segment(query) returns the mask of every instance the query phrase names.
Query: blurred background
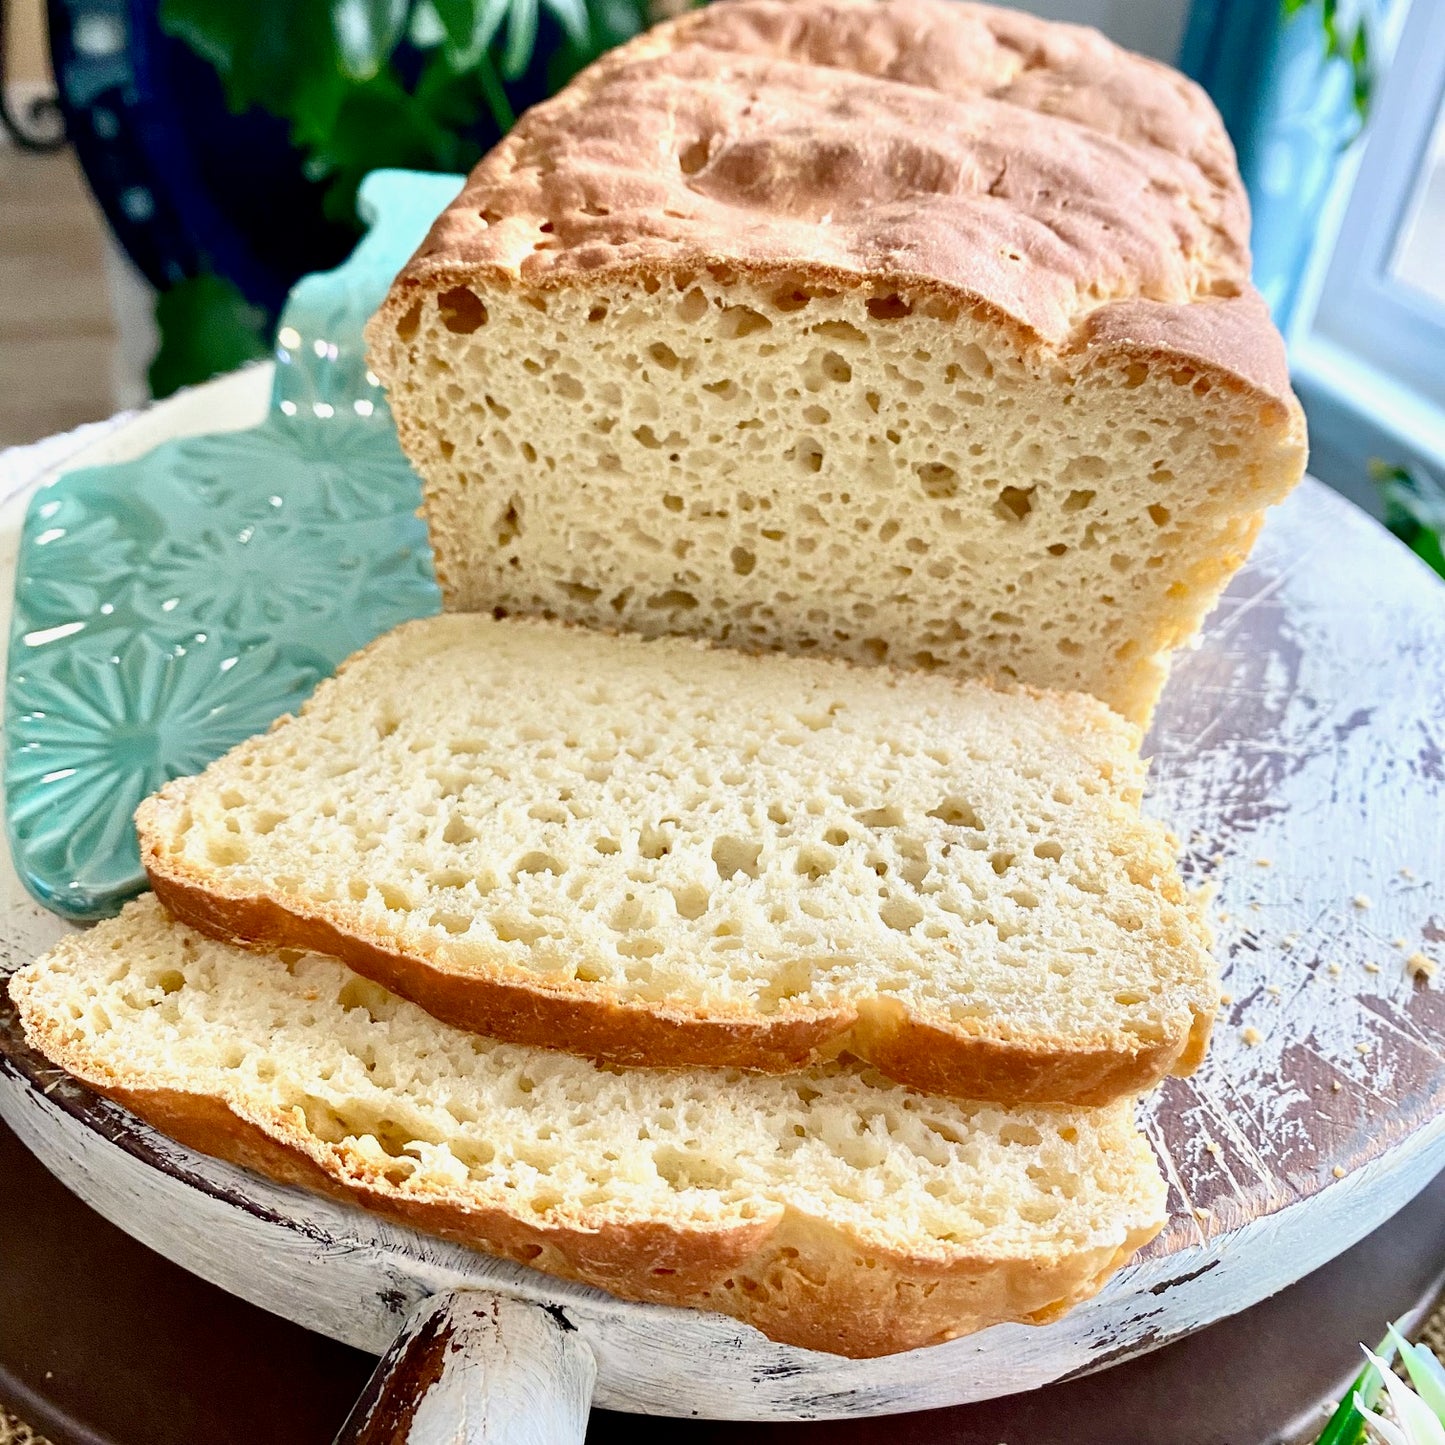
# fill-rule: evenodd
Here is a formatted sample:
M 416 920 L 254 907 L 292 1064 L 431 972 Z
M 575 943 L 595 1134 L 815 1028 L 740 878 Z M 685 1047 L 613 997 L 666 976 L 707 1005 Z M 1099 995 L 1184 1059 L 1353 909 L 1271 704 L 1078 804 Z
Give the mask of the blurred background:
M 0 0 L 0 446 L 21 443 L 101 417 L 265 355 L 286 289 L 304 272 L 336 264 L 356 241 L 355 186 L 378 164 L 465 171 L 527 105 L 549 93 L 589 59 L 687 0 Z M 1310 417 L 1315 473 L 1392 521 L 1421 551 L 1437 550 L 1445 502 L 1433 481 L 1445 468 L 1445 0 L 1032 0 L 1022 8 L 1099 27 L 1125 45 L 1182 67 L 1212 93 L 1233 136 L 1253 205 L 1256 278 L 1288 339 L 1296 384 Z

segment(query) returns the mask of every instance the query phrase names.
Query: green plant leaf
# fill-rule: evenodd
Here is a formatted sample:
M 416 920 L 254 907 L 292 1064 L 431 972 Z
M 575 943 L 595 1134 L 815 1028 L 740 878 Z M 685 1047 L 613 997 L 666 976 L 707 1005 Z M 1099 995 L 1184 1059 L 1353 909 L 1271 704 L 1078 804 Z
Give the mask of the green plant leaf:
M 437 124 L 453 134 L 459 152 L 452 169 L 466 169 L 480 153 L 472 134 L 483 109 L 491 109 L 499 130 L 504 132 L 515 123 L 515 116 L 488 54 L 484 51 L 477 64 L 461 74 L 452 69 L 449 59 L 440 53 L 432 57 L 421 72 L 414 93 L 417 100 Z M 494 87 L 495 95 L 487 94 Z
M 466 0 L 466 8 L 470 13 L 467 23 L 469 27 L 461 30 L 461 40 L 453 40 L 449 34 L 447 48 L 448 61 L 456 72 L 469 71 L 481 63 L 511 8 L 512 0 Z
M 488 51 L 484 50 L 479 57 L 475 69 L 480 86 L 498 130 L 505 135 L 516 123 L 516 115 L 495 68 Z
M 511 0 L 505 47 L 500 62 L 501 75 L 506 79 L 515 81 L 523 75 L 531 62 L 537 34 L 538 14 L 538 0 Z
M 1399 1353 L 1417 1393 L 1439 1420 L 1445 1421 L 1445 1369 L 1431 1349 L 1425 1346 L 1409 1342 L 1401 1335 L 1396 1326 L 1391 1325 L 1388 1337 Z
M 584 43 L 576 43 L 570 38 L 548 58 L 546 72 L 548 90 L 555 93 L 585 66 L 602 54 L 638 34 L 646 26 L 645 0 L 587 0 L 588 32 Z
M 1343 145 L 1347 146 L 1357 137 L 1367 121 L 1373 101 L 1376 77 L 1376 67 L 1370 33 L 1373 16 L 1369 0 L 1365 0 L 1355 11 L 1349 27 L 1342 26 L 1339 0 L 1280 0 L 1282 14 L 1287 20 L 1318 4 L 1326 62 L 1337 60 L 1347 65 L 1350 71 L 1351 99 L 1357 122 L 1351 133 L 1345 137 Z
M 479 55 L 484 53 L 489 49 L 503 22 L 511 13 L 513 0 L 482 0 L 473 41 L 474 48 Z
M 447 40 L 447 31 L 432 0 L 419 0 L 413 6 L 407 30 L 407 37 L 411 45 L 421 51 L 435 50 Z
M 1387 1393 L 1392 1419 L 1388 1423 L 1372 1412 L 1364 1412 L 1377 1433 L 1396 1438 L 1411 1445 L 1445 1445 L 1445 1426 L 1420 1396 L 1383 1361 L 1367 1351 L 1367 1356 L 1381 1373 Z
M 467 169 L 477 150 L 454 126 L 439 119 L 432 106 L 405 90 L 393 76 L 384 73 L 370 82 L 348 88 L 329 132 L 314 148 L 315 173 L 330 181 L 324 205 L 329 217 L 354 224 L 354 198 L 357 187 L 368 172 L 379 167 L 437 171 Z
M 207 273 L 179 282 L 158 294 L 155 305 L 155 318 L 161 342 L 147 373 L 152 397 L 166 397 L 182 387 L 195 384 L 269 354 L 270 343 L 265 312 L 247 302 L 232 282 L 216 275 Z
M 1411 545 L 1414 552 L 1444 579 L 1445 577 L 1445 544 L 1439 534 L 1424 532 Z
M 477 19 L 477 7 L 473 0 L 429 0 L 445 32 L 446 41 L 459 53 L 470 46 Z
M 331 21 L 340 60 L 346 74 L 353 80 L 366 81 L 375 77 L 389 60 L 404 31 L 408 16 L 408 0 L 331 0 Z
M 1352 68 L 1354 103 L 1361 127 L 1366 123 L 1372 105 L 1376 79 L 1376 68 L 1371 45 L 1368 25 L 1362 20 L 1354 36 L 1349 57 Z
M 516 121 L 503 81 L 519 80 L 535 60 L 541 3 L 556 18 L 563 34 L 544 60 L 549 84 L 554 89 L 598 54 L 641 30 L 646 21 L 646 0 L 251 0 L 247 6 L 215 0 L 159 0 L 162 26 L 214 65 L 235 111 L 257 105 L 290 122 L 292 142 L 304 152 L 304 175 L 325 188 L 323 203 L 328 219 L 354 227 L 355 188 L 367 170 L 383 166 L 436 170 L 467 169 L 480 150 L 470 138 L 486 114 L 503 133 Z M 424 60 L 414 81 L 391 61 L 404 36 Z
M 1440 575 L 1445 578 L 1445 486 L 1424 471 L 1414 472 L 1402 466 L 1388 464 L 1376 458 L 1369 463 L 1370 474 L 1380 492 L 1384 506 L 1386 526 Z
M 594 0 L 589 6 L 591 38 L 598 54 L 637 35 L 648 25 L 647 0 Z
M 571 45 L 584 50 L 588 47 L 590 27 L 586 0 L 542 0 L 557 19 Z
M 324 131 L 346 85 L 328 7 L 314 0 L 248 0 L 247 4 L 216 4 L 214 0 L 161 0 L 158 18 L 163 30 L 181 39 L 213 65 L 222 81 L 229 106 L 238 113 L 254 105 L 291 120 L 301 134 Z
M 1378 1398 L 1384 1383 L 1373 1362 L 1369 1362 L 1350 1385 L 1317 1441 L 1317 1445 L 1365 1445 L 1365 1420 L 1357 1404 L 1362 1401 L 1366 1407 L 1372 1407 Z M 1387 1362 L 1393 1358 L 1395 1346 L 1387 1337 L 1375 1352 Z

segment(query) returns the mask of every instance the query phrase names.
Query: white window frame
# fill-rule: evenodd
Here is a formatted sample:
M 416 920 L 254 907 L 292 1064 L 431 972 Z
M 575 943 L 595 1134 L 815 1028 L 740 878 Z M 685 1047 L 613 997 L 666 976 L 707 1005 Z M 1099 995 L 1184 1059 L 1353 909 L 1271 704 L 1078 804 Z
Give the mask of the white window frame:
M 1402 19 L 1390 69 L 1378 91 L 1378 102 L 1356 163 L 1345 168 L 1335 208 L 1339 218 L 1332 246 L 1316 260 L 1290 344 L 1296 385 L 1311 414 L 1313 441 L 1322 471 L 1358 500 L 1372 501 L 1366 470 L 1370 457 L 1426 465 L 1445 475 L 1445 304 L 1394 276 L 1393 264 L 1445 99 L 1445 4 L 1440 0 L 1414 0 Z M 1445 247 L 1442 243 L 1441 268 L 1445 273 Z

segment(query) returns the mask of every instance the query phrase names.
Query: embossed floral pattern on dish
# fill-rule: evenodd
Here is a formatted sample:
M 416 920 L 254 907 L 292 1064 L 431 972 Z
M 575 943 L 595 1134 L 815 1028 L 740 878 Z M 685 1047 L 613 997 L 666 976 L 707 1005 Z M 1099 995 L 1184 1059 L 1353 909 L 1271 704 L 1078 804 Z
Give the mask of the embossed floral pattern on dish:
M 360 198 L 373 226 L 348 262 L 334 272 L 305 278 L 292 293 L 280 325 L 270 415 L 258 427 L 166 442 L 135 461 L 69 473 L 36 492 L 22 534 L 6 690 L 6 816 L 15 866 L 33 894 L 52 909 L 80 919 L 104 915 L 144 884 L 131 817 L 139 800 L 171 777 L 192 772 L 299 703 L 343 658 L 391 626 L 439 607 L 419 506 L 419 485 L 400 451 L 384 396 L 365 362 L 361 327 L 459 179 L 381 171 L 367 180 Z

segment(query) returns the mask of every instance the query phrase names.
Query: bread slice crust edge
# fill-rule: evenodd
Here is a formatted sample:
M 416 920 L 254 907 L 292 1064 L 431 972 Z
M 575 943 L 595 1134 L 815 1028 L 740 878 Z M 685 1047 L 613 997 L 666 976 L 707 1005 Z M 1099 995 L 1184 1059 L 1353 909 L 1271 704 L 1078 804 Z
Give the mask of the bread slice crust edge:
M 173 783 L 138 811 L 143 863 L 155 894 L 178 919 L 212 937 L 259 952 L 292 947 L 327 954 L 454 1027 L 512 1042 L 564 1050 L 610 1064 L 657 1067 L 736 1067 L 780 1075 L 846 1050 L 902 1084 L 949 1096 L 1012 1103 L 1067 1103 L 1098 1106 L 1145 1091 L 1170 1072 L 1189 1073 L 1203 1059 L 1214 1015 L 1194 1008 L 1179 1035 L 1155 1042 L 1123 1037 L 1086 1049 L 1060 1043 L 1054 1047 L 938 1026 L 910 1015 L 894 1000 L 879 1000 L 873 1009 L 802 1010 L 779 1016 L 723 1016 L 618 999 L 606 986 L 570 980 L 565 988 L 549 989 L 505 964 L 494 973 L 450 974 L 394 946 L 382 936 L 279 899 L 228 893 L 202 884 L 158 843 L 163 810 L 176 804 L 179 788 Z
M 1127 1226 L 1124 1239 L 1072 1251 L 1055 1248 L 1014 1255 L 950 1248 L 937 1258 L 854 1238 L 830 1222 L 784 1207 L 758 1222 L 686 1229 L 658 1220 L 588 1222 L 584 1208 L 573 1222 L 541 1224 L 496 1207 L 480 1207 L 457 1191 L 438 1190 L 422 1201 L 406 1195 L 372 1159 L 309 1133 L 294 1117 L 233 1090 L 224 1096 L 128 1082 L 66 1037 L 61 1021 L 43 1011 L 31 989 L 41 961 L 11 978 L 9 990 L 30 1045 L 88 1086 L 186 1147 L 439 1236 L 640 1302 L 716 1310 L 752 1325 L 777 1342 L 854 1358 L 871 1358 L 932 1345 L 1003 1322 L 1046 1323 L 1095 1293 L 1124 1260 L 1156 1235 L 1166 1221 L 1160 1180 L 1152 1219 Z M 1149 1148 L 1136 1132 L 1125 1152 Z

